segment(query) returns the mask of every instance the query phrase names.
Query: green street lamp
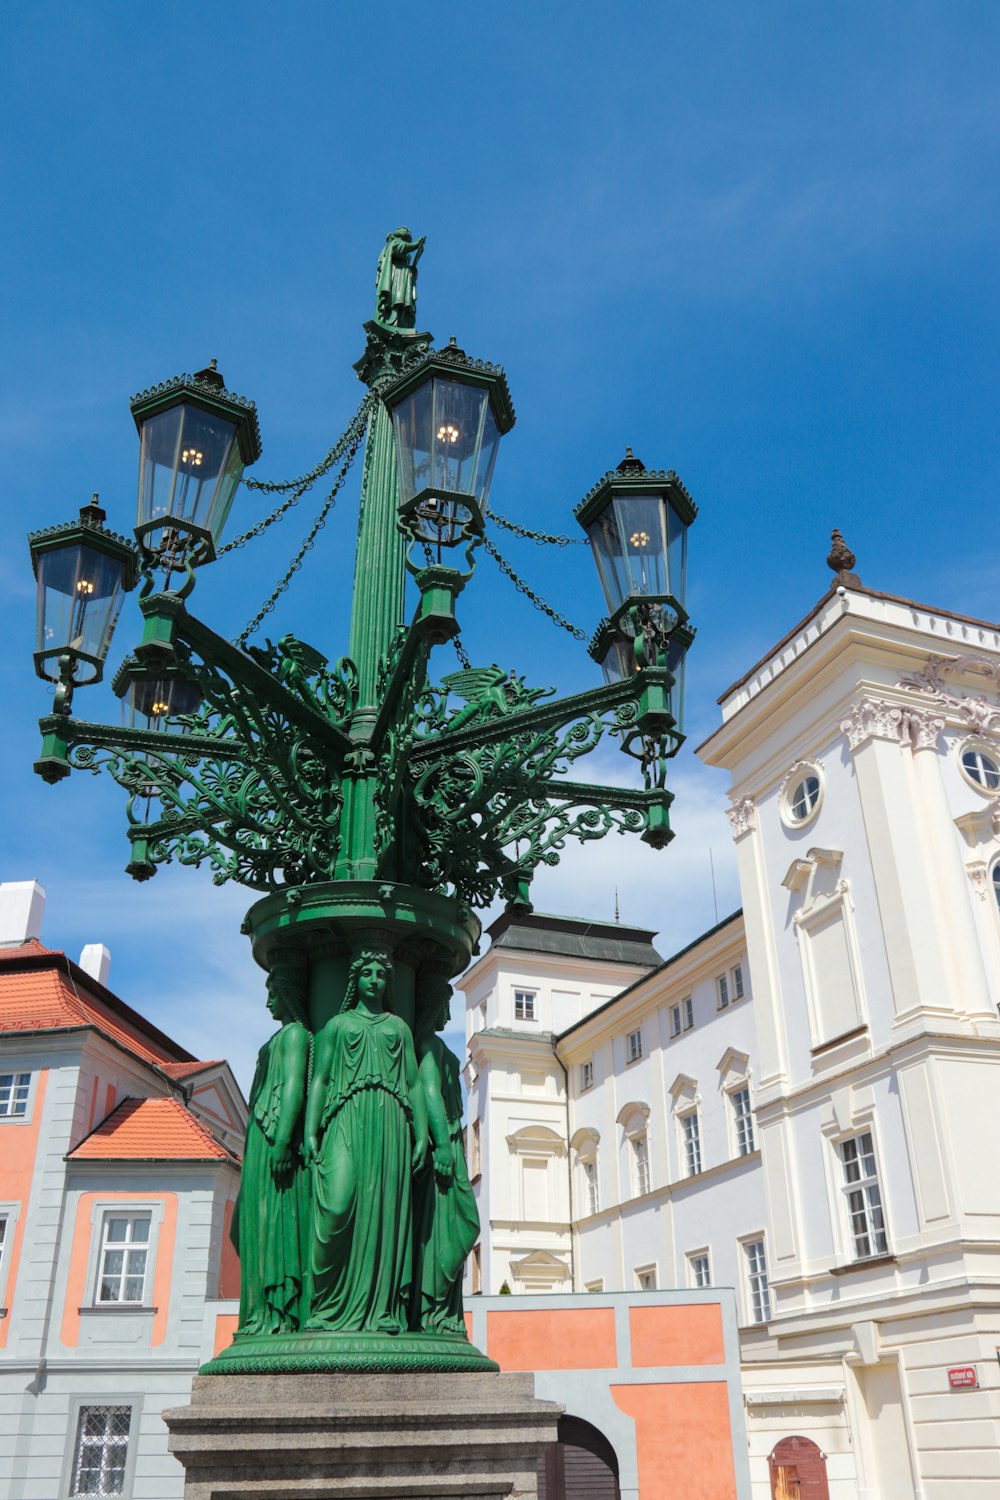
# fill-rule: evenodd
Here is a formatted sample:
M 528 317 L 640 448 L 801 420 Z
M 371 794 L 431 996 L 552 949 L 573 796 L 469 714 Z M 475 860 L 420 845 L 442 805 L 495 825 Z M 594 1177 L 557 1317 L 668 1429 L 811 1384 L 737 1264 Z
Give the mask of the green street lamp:
M 102 529 L 103 512 L 31 539 L 40 592 L 40 671 L 57 657 L 64 695 L 40 722 L 44 779 L 105 769 L 127 794 L 128 873 L 141 882 L 175 859 L 258 893 L 244 921 L 279 1028 L 260 1051 L 240 1190 L 241 1326 L 210 1370 L 486 1370 L 494 1367 L 467 1340 L 461 1307 L 461 1267 L 479 1231 L 462 1155 L 460 1066 L 437 1034 L 447 1019 L 452 980 L 478 951 L 480 910 L 498 899 L 529 910 L 533 871 L 556 864 L 567 843 L 629 833 L 660 849 L 671 839 L 666 765 L 681 744 L 679 681 L 692 632 L 685 610 L 686 533 L 696 509 L 675 474 L 649 471 L 629 455 L 576 510 L 593 546 L 608 612 L 590 649 L 606 681 L 562 699 L 496 663 L 473 665 L 460 645 L 457 600 L 472 579 L 480 546 L 540 606 L 489 541 L 491 487 L 500 439 L 515 423 L 505 373 L 415 328 L 416 274 L 424 243 L 403 226 L 388 236 L 379 260 L 375 317 L 365 323 L 366 350 L 355 366 L 367 392 L 345 432 L 304 478 L 251 486 L 286 496 L 239 543 L 274 525 L 319 477 L 338 471 L 315 523 L 277 588 L 235 642 L 219 635 L 188 609 L 195 568 L 213 558 L 244 467 L 260 454 L 256 412 L 212 367 L 153 388 L 131 402 L 140 437 L 138 542 L 143 556 L 142 637 L 113 680 L 124 722 L 88 723 L 70 715 L 68 692 L 80 663 L 99 676 L 122 592 L 136 582 L 136 549 Z M 249 640 L 304 561 L 362 444 L 364 449 L 348 652 L 330 656 L 286 630 L 275 640 Z M 639 761 L 642 786 L 610 786 L 574 779 L 576 764 L 603 742 Z M 453 640 L 462 668 L 437 673 L 434 652 Z M 418 597 L 408 619 L 407 574 Z
M 193 376 L 179 375 L 133 397 L 130 408 L 140 437 L 140 453 L 136 536 L 146 562 L 165 569 L 167 576 L 179 568 L 188 570 L 187 588 L 191 586 L 190 568 L 212 560 L 245 467 L 255 462 L 262 452 L 255 403 L 228 391 L 214 361 Z

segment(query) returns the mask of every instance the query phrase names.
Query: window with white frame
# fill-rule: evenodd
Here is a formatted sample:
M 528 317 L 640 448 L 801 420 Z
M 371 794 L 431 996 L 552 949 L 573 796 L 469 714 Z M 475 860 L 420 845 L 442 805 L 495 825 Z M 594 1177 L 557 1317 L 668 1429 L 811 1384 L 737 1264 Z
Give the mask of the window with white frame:
M 583 1062 L 580 1066 L 580 1084 L 581 1092 L 586 1091 L 593 1087 L 594 1081 L 594 1063 L 592 1058 Z
M 32 1074 L 28 1072 L 0 1072 L 0 1120 L 24 1117 L 26 1115 Z
M 642 1196 L 650 1191 L 650 1170 L 647 1132 L 643 1131 L 631 1137 L 634 1173 L 634 1190 L 636 1196 Z
M 995 755 L 976 745 L 970 745 L 961 750 L 960 765 L 967 778 L 980 790 L 994 791 L 1000 788 L 1000 765 Z
M 515 1020 L 536 1021 L 535 1005 L 536 993 L 522 990 L 515 990 Z
M 641 1291 L 655 1291 L 657 1287 L 657 1273 L 655 1264 L 647 1266 L 636 1268 L 635 1273 L 637 1288 Z
M 705 1249 L 688 1253 L 689 1282 L 693 1288 L 702 1288 L 711 1286 L 711 1273 L 709 1251 Z
M 676 1004 L 670 1007 L 670 1034 L 671 1038 L 675 1038 L 681 1034 L 682 1026 L 682 1010 L 680 1004 Z
M 631 1063 L 641 1058 L 643 1054 L 641 1028 L 638 1028 L 626 1035 L 626 1050 L 627 1062 Z
M 99 1266 L 95 1302 L 100 1305 L 113 1304 L 143 1305 L 145 1299 L 151 1220 L 149 1213 L 129 1215 L 109 1212 L 103 1219 Z
M 840 1142 L 839 1149 L 844 1172 L 844 1188 L 855 1260 L 887 1254 L 887 1238 L 872 1135 L 870 1131 L 864 1131 Z
M 734 1137 L 737 1154 L 742 1156 L 750 1155 L 756 1149 L 755 1142 L 749 1084 L 744 1084 L 730 1092 L 730 1099 L 733 1116 Z
M 737 963 L 732 969 L 730 975 L 732 981 L 731 988 L 732 1000 L 737 1001 L 744 997 L 744 980 L 742 963 Z
M 716 980 L 717 998 L 717 1009 L 720 1010 L 727 1008 L 730 1002 L 729 983 L 727 975 L 723 974 L 718 976 Z
M 760 1237 L 743 1243 L 747 1277 L 748 1309 L 751 1323 L 762 1324 L 771 1320 L 771 1308 L 764 1239 Z
M 6 1213 L 0 1213 L 0 1290 L 3 1286 L 3 1275 L 5 1268 L 5 1264 L 7 1253 L 8 1235 L 9 1215 Z
M 590 1215 L 598 1213 L 600 1209 L 599 1179 L 596 1158 L 589 1158 L 581 1162 L 586 1193 L 587 1210 Z
M 95 1405 L 80 1407 L 72 1471 L 70 1495 L 75 1496 L 111 1496 L 124 1494 L 132 1414 L 132 1407 L 128 1405 Z
M 992 866 L 991 879 L 995 901 L 1000 911 L 1000 859 Z
M 686 1030 L 692 1029 L 694 1025 L 694 1018 L 693 997 L 689 996 L 682 1001 L 683 1013 L 683 1029 Z
M 471 1148 L 470 1175 L 474 1178 L 480 1175 L 482 1170 L 481 1155 L 481 1122 L 477 1120 L 472 1123 Z
M 684 1155 L 685 1175 L 690 1177 L 701 1172 L 702 1165 L 699 1116 L 696 1108 L 679 1116 L 679 1122 Z

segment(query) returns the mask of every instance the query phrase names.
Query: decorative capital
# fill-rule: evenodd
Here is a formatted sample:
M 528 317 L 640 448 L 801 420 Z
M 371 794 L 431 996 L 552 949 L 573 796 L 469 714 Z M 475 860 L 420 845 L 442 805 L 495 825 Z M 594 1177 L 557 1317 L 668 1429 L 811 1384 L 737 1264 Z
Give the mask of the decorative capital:
M 853 707 L 848 716 L 841 721 L 840 729 L 847 737 L 850 750 L 854 751 L 869 739 L 878 738 L 900 742 L 904 736 L 904 714 L 902 709 L 883 700 L 865 699 Z
M 945 727 L 945 719 L 928 712 L 917 712 L 909 711 L 905 716 L 909 737 L 914 750 L 937 750 L 939 738 Z
M 734 841 L 738 839 L 745 834 L 756 830 L 756 808 L 753 799 L 748 796 L 735 801 L 726 811 L 731 827 Z

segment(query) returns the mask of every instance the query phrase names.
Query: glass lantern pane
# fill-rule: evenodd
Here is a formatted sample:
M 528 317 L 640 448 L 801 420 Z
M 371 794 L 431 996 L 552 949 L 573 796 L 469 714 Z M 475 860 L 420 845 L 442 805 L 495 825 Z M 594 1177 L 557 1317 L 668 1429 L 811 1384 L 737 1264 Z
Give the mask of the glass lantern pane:
M 609 613 L 613 613 L 623 601 L 628 590 L 628 576 L 619 531 L 609 506 L 587 529 Z
M 108 556 L 94 547 L 74 543 L 65 547 L 55 548 L 40 554 L 37 570 L 38 590 L 37 651 L 71 649 L 101 661 L 105 659 L 123 600 L 124 560 Z
M 201 702 L 201 692 L 196 686 L 177 676 L 159 678 L 133 677 L 122 700 L 123 723 L 132 728 L 154 730 L 164 729 L 170 719 L 196 712 Z M 183 729 L 181 725 L 174 725 L 174 729 Z
M 613 497 L 613 508 L 618 526 L 630 590 L 636 594 L 667 593 L 667 556 L 663 522 L 663 502 L 660 496 L 628 496 L 618 495 Z
M 189 403 L 180 403 L 143 421 L 140 457 L 138 524 L 171 518 L 187 522 L 218 536 L 230 506 L 242 471 L 234 423 Z
M 487 390 L 436 377 L 433 381 L 431 434 L 432 448 L 431 471 L 428 483 L 432 488 L 447 492 L 472 494 L 480 498 L 479 471 L 484 438 L 484 422 L 490 407 Z
M 611 685 L 636 674 L 637 666 L 632 641 L 617 640 L 612 645 L 602 664 L 602 668 L 606 682 Z
M 687 541 L 688 527 L 670 504 L 666 507 L 668 531 L 668 573 L 669 591 L 683 606 L 686 602 Z
M 416 389 L 392 410 L 399 468 L 399 498 L 404 503 L 429 486 L 432 409 L 432 390 L 430 381 Z

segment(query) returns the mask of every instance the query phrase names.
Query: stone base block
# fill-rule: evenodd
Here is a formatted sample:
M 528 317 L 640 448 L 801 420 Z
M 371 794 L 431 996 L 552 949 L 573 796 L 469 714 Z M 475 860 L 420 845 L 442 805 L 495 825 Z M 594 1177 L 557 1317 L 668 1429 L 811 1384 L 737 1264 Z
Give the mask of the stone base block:
M 560 1405 L 535 1399 L 531 1373 L 377 1374 L 282 1373 L 271 1375 L 202 1375 L 195 1378 L 190 1406 L 164 1411 L 170 1448 L 186 1470 L 184 1500 L 347 1500 L 533 1500 L 536 1495 L 536 1463 L 547 1446 L 556 1440 Z

